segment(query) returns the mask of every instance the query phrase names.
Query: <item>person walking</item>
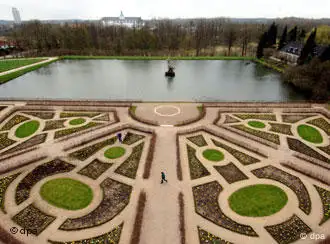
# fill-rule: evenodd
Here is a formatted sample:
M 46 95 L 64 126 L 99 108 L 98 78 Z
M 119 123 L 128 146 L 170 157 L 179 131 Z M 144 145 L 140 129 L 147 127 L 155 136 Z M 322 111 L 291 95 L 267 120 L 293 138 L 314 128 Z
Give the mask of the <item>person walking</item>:
M 161 172 L 161 185 L 164 181 L 167 182 L 168 182 L 166 179 L 165 173 L 163 172 Z
M 117 137 L 120 143 L 122 143 L 122 135 L 123 134 L 119 133 L 118 132 Z

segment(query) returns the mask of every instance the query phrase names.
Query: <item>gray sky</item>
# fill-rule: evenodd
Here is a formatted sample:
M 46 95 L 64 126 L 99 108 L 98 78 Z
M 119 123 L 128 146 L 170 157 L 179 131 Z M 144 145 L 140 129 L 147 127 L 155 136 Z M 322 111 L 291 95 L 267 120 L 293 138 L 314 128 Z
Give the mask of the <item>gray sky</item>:
M 197 17 L 244 17 L 248 18 L 259 17 L 265 17 L 269 18 L 276 17 L 286 17 L 290 16 L 314 18 L 330 17 L 330 0 L 230 0 L 135 0 L 0 0 L 0 19 L 5 19 L 9 20 L 13 19 L 11 11 L 12 6 L 17 7 L 20 12 L 22 20 L 37 19 L 66 19 L 70 18 L 93 19 L 98 19 L 105 16 L 118 16 L 122 9 L 125 16 L 140 16 L 146 19 L 154 17 L 184 18 Z

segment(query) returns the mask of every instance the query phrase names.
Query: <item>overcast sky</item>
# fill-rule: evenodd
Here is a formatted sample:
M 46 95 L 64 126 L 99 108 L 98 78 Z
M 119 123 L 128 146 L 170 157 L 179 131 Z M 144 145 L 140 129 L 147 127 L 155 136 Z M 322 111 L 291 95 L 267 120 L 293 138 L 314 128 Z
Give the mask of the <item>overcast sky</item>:
M 155 17 L 183 18 L 200 17 L 242 17 L 246 18 L 265 17 L 269 18 L 276 17 L 285 17 L 290 16 L 314 18 L 330 17 L 330 0 L 0 0 L 0 19 L 12 20 L 11 6 L 17 7 L 20 12 L 22 20 L 37 19 L 98 19 L 105 16 L 118 16 L 121 9 L 125 16 L 136 16 L 148 19 Z

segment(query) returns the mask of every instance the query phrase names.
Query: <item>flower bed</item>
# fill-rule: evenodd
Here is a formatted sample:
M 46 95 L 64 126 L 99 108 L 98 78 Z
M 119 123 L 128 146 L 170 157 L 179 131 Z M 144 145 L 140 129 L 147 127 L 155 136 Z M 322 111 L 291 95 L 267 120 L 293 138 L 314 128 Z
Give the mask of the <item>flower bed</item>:
M 179 219 L 180 223 L 179 226 L 180 236 L 181 244 L 185 244 L 186 243 L 186 239 L 185 237 L 186 233 L 185 226 L 185 218 L 184 209 L 185 205 L 184 200 L 184 196 L 182 192 L 180 192 L 178 196 L 179 210 Z
M 123 141 L 123 144 L 130 145 L 131 145 L 140 140 L 144 138 L 145 138 L 145 136 L 136 134 L 129 132 L 128 132 L 125 137 Z
M 225 119 L 224 124 L 232 123 L 236 123 L 241 121 L 229 115 L 225 115 Z
M 326 157 L 325 157 L 299 140 L 293 138 L 289 138 L 289 136 L 287 139 L 288 145 L 290 149 L 295 151 L 306 155 L 311 157 L 325 162 L 330 163 L 330 159 Z
M 246 125 L 232 125 L 231 127 L 245 132 L 250 134 L 261 138 L 266 140 L 277 144 L 280 145 L 280 140 L 278 135 L 269 133 L 267 132 L 256 130 L 250 128 L 245 126 Z
M 156 143 L 156 133 L 152 132 L 152 136 L 150 142 L 150 144 L 147 157 L 146 160 L 143 176 L 143 179 L 148 179 L 150 175 L 151 168 L 154 156 L 155 147 Z
M 302 114 L 282 114 L 282 121 L 286 123 L 295 123 L 301 120 L 309 118 L 315 116 L 315 114 L 310 114 L 306 115 Z
M 123 223 L 122 223 L 109 232 L 105 234 L 91 238 L 81 240 L 69 241 L 63 242 L 48 240 L 49 243 L 56 244 L 100 244 L 104 243 L 113 244 L 119 244 L 120 239 L 122 230 L 123 228 Z
M 131 237 L 130 244 L 133 244 L 140 243 L 140 237 L 142 228 L 143 220 L 144 209 L 145 209 L 147 198 L 146 193 L 143 191 L 141 191 L 139 195 L 138 202 L 136 209 L 136 213 L 134 225 Z
M 271 165 L 256 169 L 251 171 L 253 174 L 259 178 L 275 180 L 285 185 L 293 191 L 296 195 L 298 199 L 299 204 L 299 208 L 305 213 L 308 215 L 311 211 L 311 202 L 309 194 L 305 186 L 301 180 L 297 177 L 290 174 Z
M 202 135 L 196 135 L 198 136 L 187 137 L 187 139 L 196 145 L 200 147 L 207 146 L 207 143 Z
M 70 157 L 76 158 L 82 161 L 86 160 L 88 158 L 94 154 L 101 149 L 107 146 L 111 145 L 115 143 L 117 139 L 116 137 L 112 137 L 112 138 L 96 143 L 92 145 L 88 146 L 76 151 L 69 154 Z
M 280 244 L 286 244 L 294 242 L 301 239 L 301 235 L 302 236 L 311 232 L 312 231 L 300 218 L 295 215 L 294 214 L 291 218 L 282 223 L 276 225 L 266 226 L 265 227 L 265 228 L 274 239 Z
M 41 119 L 47 120 L 49 119 L 53 119 L 53 118 L 55 115 L 55 113 L 53 112 L 39 111 L 41 112 L 37 111 L 25 111 L 22 113 L 26 113 L 25 114 L 40 118 Z
M 12 117 L 1 129 L 1 131 L 4 131 L 9 130 L 16 125 L 20 124 L 21 123 L 30 119 L 31 118 L 26 117 L 22 115 L 16 115 Z
M 293 135 L 291 131 L 291 125 L 275 123 L 269 123 L 271 127 L 270 130 L 270 131 L 282 134 L 289 135 Z
M 47 133 L 43 133 L 45 134 L 41 134 L 34 136 L 26 141 L 25 141 L 10 149 L 2 153 L 3 154 L 8 154 L 23 150 L 40 144 L 45 142 L 45 141 L 47 137 Z
M 8 133 L 1 133 L 0 136 L 0 150 L 1 150 L 15 143 L 17 142 L 8 138 Z
M 64 118 L 77 117 L 87 117 L 91 118 L 101 115 L 101 113 L 95 112 L 61 112 L 60 114 L 60 118 Z
M 130 156 L 115 170 L 115 173 L 134 179 L 136 178 L 136 174 L 138 169 L 142 154 L 144 146 L 144 142 L 143 142 L 138 145 L 134 147 Z
M 96 209 L 84 216 L 72 219 L 70 218 L 65 221 L 59 228 L 61 230 L 77 230 L 94 227 L 105 223 L 111 220 L 121 212 L 129 203 L 130 197 L 132 191 L 132 187 L 123 183 L 113 180 L 107 177 L 100 185 L 103 191 L 103 198 L 101 202 Z
M 62 173 L 68 172 L 74 169 L 76 167 L 74 165 L 67 163 L 59 159 L 54 159 L 54 160 L 38 166 L 29 173 L 23 179 L 18 185 L 16 189 L 16 190 L 15 198 L 17 206 L 29 198 L 30 192 L 30 191 L 35 184 L 39 181 L 49 176 L 57 174 Z
M 251 119 L 265 120 L 276 121 L 276 115 L 274 114 L 232 114 L 235 116 L 239 118 L 244 120 Z
M 228 164 L 223 166 L 214 166 L 214 167 L 226 181 L 230 184 L 231 184 L 235 182 L 248 179 L 248 178 L 242 171 L 238 169 L 235 164 L 231 163 Z
M 43 131 L 47 131 L 52 130 L 63 128 L 65 127 L 64 125 L 65 119 L 61 120 L 50 120 L 45 122 L 45 126 L 43 130 Z
M 97 159 L 94 159 L 93 161 L 78 172 L 79 174 L 84 175 L 90 178 L 95 180 L 100 176 L 114 164 L 110 163 L 104 163 Z
M 11 182 L 15 180 L 20 173 L 19 173 L 12 175 L 4 177 L 5 178 L 0 179 L 0 209 L 5 213 L 6 213 L 4 205 L 5 199 L 5 194 L 8 187 L 11 183 Z
M 54 137 L 55 139 L 75 133 L 86 130 L 90 128 L 95 127 L 101 125 L 103 125 L 103 123 L 91 122 L 85 125 L 80 127 L 72 128 L 56 131 Z
M 197 229 L 198 227 L 199 240 L 200 244 L 233 244 L 232 242 L 229 242 L 218 237 L 202 229 L 198 226 Z
M 38 236 L 42 231 L 56 219 L 54 216 L 47 215 L 32 204 L 25 208 L 13 217 L 12 220 L 23 228 L 30 230 L 32 233 Z
M 244 165 L 248 165 L 260 162 L 260 160 L 246 154 L 230 147 L 224 144 L 219 142 L 212 139 L 212 140 L 215 145 L 216 146 L 224 149 L 234 156 L 238 161 Z
M 109 122 L 110 120 L 110 119 L 108 114 L 105 114 L 101 116 L 93 119 L 96 121 L 100 121 Z
M 189 162 L 190 176 L 192 180 L 204 177 L 210 175 L 210 174 L 200 161 L 196 156 L 196 150 L 192 147 L 188 145 L 187 146 L 188 160 Z
M 219 195 L 223 188 L 222 188 L 220 184 L 215 181 L 208 183 L 204 184 L 193 187 L 193 193 L 195 205 L 195 210 L 198 214 L 219 226 L 238 233 L 241 234 L 251 236 L 258 236 L 251 226 L 243 225 L 236 222 L 225 215 L 220 208 L 218 202 Z
M 315 185 L 314 186 L 318 192 L 322 202 L 323 208 L 323 217 L 319 224 L 320 225 L 324 224 L 328 219 L 329 221 L 330 215 L 330 191 L 328 191 L 322 188 Z
M 329 137 L 330 135 L 330 126 L 329 122 L 322 118 L 317 118 L 319 119 L 315 119 L 307 122 L 309 124 L 316 125 L 314 126 L 318 127 L 326 132 Z

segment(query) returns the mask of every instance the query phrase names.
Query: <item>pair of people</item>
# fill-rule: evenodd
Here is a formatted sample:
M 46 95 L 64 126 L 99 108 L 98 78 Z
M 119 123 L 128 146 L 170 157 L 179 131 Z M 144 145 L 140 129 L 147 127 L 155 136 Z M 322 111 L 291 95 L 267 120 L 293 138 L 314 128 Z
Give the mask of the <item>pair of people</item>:
M 120 132 L 117 134 L 117 138 L 121 144 L 122 142 L 122 134 Z

